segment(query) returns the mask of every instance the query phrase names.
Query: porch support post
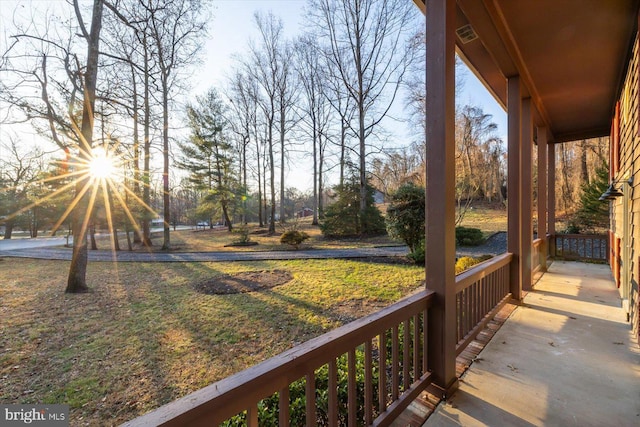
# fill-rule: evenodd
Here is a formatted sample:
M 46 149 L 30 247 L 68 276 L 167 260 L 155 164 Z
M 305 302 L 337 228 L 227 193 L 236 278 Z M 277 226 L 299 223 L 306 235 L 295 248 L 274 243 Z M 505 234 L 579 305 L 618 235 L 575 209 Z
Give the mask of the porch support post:
M 532 282 L 532 256 L 533 235 L 532 218 L 533 214 L 532 203 L 533 196 L 532 187 L 532 156 L 533 144 L 531 98 L 526 98 L 522 100 L 521 149 L 521 185 L 520 189 L 521 205 L 521 261 L 520 265 L 521 283 L 522 289 L 531 290 Z
M 552 237 L 549 243 L 549 254 L 552 258 L 555 257 L 555 250 L 556 246 L 555 241 L 555 236 L 556 232 L 555 225 L 556 220 L 555 215 L 556 202 L 555 193 L 555 179 L 556 169 L 555 162 L 556 158 L 555 151 L 555 143 L 549 140 L 547 145 L 548 151 L 547 159 L 548 163 L 548 174 L 547 195 L 548 199 L 547 204 L 547 209 L 548 213 L 547 218 L 547 231 Z
M 508 116 L 508 167 L 507 196 L 508 218 L 507 251 L 514 255 L 510 266 L 510 291 L 515 301 L 522 301 L 522 290 L 520 274 L 521 252 L 521 206 L 520 199 L 522 178 L 520 165 L 521 131 L 521 103 L 520 80 L 518 76 L 508 78 L 507 110 Z
M 428 365 L 434 377 L 434 384 L 443 389 L 445 397 L 456 391 L 458 384 L 456 373 L 456 319 L 455 288 L 455 139 L 455 28 L 456 0 L 427 0 L 426 5 L 426 58 L 426 84 L 428 96 L 426 100 L 426 148 L 427 170 L 426 207 L 426 287 L 436 293 L 435 302 L 429 310 L 428 335 Z
M 546 259 L 548 251 L 547 228 L 547 186 L 548 182 L 547 171 L 547 127 L 537 127 L 537 158 L 538 162 L 537 173 L 538 177 L 537 182 L 537 226 L 538 238 L 542 239 L 542 245 L 540 249 L 540 253 L 539 260 L 542 271 L 547 271 L 547 266 Z

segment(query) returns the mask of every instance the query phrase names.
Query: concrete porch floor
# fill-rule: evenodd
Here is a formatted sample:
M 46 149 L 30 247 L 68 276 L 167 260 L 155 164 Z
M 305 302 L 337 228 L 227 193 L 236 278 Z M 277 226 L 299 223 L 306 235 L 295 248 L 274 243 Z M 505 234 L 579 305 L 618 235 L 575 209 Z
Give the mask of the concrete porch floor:
M 640 350 L 632 335 L 608 266 L 573 262 L 555 261 L 524 299 L 524 304 L 516 309 L 479 355 L 460 381 L 460 388 L 452 398 L 440 404 L 423 426 L 635 426 L 640 425 Z

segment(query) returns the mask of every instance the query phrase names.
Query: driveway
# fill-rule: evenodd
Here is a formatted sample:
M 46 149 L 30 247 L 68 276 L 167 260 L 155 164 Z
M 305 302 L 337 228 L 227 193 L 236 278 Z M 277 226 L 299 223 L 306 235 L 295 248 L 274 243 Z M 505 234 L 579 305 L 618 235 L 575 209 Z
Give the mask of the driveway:
M 115 252 L 105 250 L 89 251 L 89 261 L 145 262 L 214 262 L 237 261 L 276 260 L 305 259 L 348 258 L 388 257 L 405 256 L 409 251 L 406 246 L 392 246 L 390 247 L 356 248 L 348 249 L 317 249 L 289 251 L 211 252 L 196 252 L 154 253 L 132 252 L 125 251 Z M 0 247 L 0 257 L 28 258 L 54 260 L 71 260 L 72 251 L 68 248 L 36 248 L 14 249 L 5 250 Z

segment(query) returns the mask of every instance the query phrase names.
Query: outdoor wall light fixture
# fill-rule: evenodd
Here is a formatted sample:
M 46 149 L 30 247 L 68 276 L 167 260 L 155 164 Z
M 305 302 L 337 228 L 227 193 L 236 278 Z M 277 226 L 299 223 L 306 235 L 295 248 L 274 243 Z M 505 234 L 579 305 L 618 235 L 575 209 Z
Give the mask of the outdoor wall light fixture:
M 615 184 L 621 182 L 621 180 L 613 180 L 607 189 L 599 198 L 600 201 L 605 201 L 614 200 L 618 197 L 623 196 L 622 187 L 618 188 L 615 187 Z M 633 183 L 633 176 L 626 181 L 629 185 Z

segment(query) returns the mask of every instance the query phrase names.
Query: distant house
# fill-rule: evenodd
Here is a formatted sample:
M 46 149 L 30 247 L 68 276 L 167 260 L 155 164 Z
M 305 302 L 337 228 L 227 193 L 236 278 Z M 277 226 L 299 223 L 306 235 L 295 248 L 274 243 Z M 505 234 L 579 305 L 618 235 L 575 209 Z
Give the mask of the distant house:
M 385 194 L 379 190 L 375 189 L 374 192 L 373 199 L 374 197 L 374 203 L 377 204 L 384 204 L 385 202 Z
M 306 207 L 296 212 L 296 217 L 298 218 L 302 218 L 312 216 L 314 211 L 311 209 Z

